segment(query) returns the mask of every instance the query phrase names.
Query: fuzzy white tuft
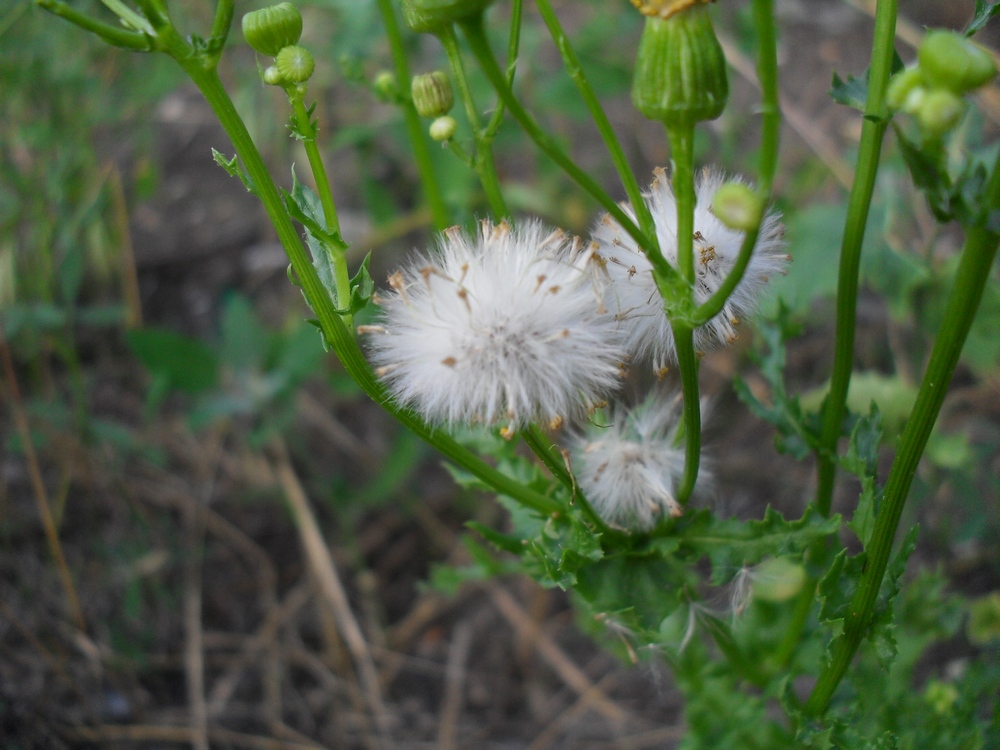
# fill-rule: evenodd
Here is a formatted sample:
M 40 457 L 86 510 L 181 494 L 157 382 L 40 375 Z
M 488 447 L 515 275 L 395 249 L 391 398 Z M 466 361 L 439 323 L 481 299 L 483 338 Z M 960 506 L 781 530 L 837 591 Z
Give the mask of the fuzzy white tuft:
M 676 359 L 673 335 L 652 275 L 652 267 L 633 239 L 607 214 L 592 232 L 610 280 L 607 292 L 607 304 L 625 324 L 626 349 L 634 359 L 651 361 L 654 369 L 659 372 Z M 765 215 L 751 260 L 742 279 L 719 314 L 694 332 L 695 350 L 705 352 L 722 344 L 735 342 L 739 325 L 756 312 L 764 287 L 771 276 L 785 273 L 788 256 L 783 253 L 782 226 L 778 215 L 772 212 Z M 696 184 L 696 205 L 694 217 L 694 243 L 696 278 L 694 296 L 697 304 L 703 303 L 718 289 L 733 267 L 743 241 L 743 233 L 726 227 L 711 211 L 712 198 L 726 179 L 719 171 L 703 170 Z M 660 246 L 665 258 L 677 267 L 677 241 L 676 202 L 664 170 L 658 169 L 646 200 L 653 217 Z M 629 206 L 623 206 L 630 217 L 635 215 Z
M 633 410 L 611 410 L 611 424 L 605 427 L 594 425 L 576 439 L 571 461 L 579 485 L 596 512 L 609 523 L 628 528 L 649 530 L 663 517 L 680 515 L 681 509 L 674 496 L 676 486 L 683 474 L 684 462 L 684 447 L 675 445 L 679 412 L 677 399 L 666 400 L 655 392 Z
M 384 303 L 382 326 L 369 328 L 371 361 L 396 398 L 434 423 L 505 423 L 509 431 L 533 422 L 556 423 L 582 413 L 618 387 L 623 356 L 615 317 L 605 310 L 593 275 L 593 251 L 557 230 L 553 232 L 534 220 L 516 227 L 482 221 L 477 235 L 469 236 L 456 227 L 445 232 L 437 251 L 421 257 L 389 278 L 395 292 Z

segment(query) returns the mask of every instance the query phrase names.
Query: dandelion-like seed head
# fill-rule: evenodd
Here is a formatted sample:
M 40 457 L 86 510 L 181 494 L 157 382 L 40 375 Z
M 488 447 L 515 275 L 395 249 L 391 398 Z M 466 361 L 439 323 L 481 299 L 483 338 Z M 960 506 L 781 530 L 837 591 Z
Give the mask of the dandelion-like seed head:
M 652 266 L 631 237 L 609 216 L 605 216 L 593 232 L 608 280 L 607 304 L 625 325 L 626 348 L 635 359 L 651 360 L 654 370 L 660 371 L 676 359 L 673 335 L 652 275 Z M 770 277 L 784 273 L 789 257 L 783 253 L 782 226 L 778 215 L 772 212 L 764 217 L 750 262 L 742 278 L 720 313 L 694 332 L 695 349 L 703 352 L 736 340 L 741 323 L 756 312 L 762 293 Z M 744 234 L 725 225 L 711 211 L 712 198 L 726 179 L 721 172 L 704 170 L 697 181 L 694 226 L 695 303 L 700 305 L 711 297 L 731 271 L 739 254 Z M 646 201 L 653 217 L 660 247 L 668 262 L 677 266 L 677 236 L 676 203 L 670 184 L 663 170 L 657 170 Z M 632 208 L 624 206 L 627 213 L 634 216 Z
M 369 327 L 371 360 L 395 397 L 434 423 L 506 423 L 508 433 L 534 421 L 556 425 L 594 405 L 619 385 L 622 357 L 615 317 L 606 311 L 593 275 L 593 250 L 557 230 L 553 232 L 534 220 L 515 227 L 483 221 L 474 236 L 455 228 L 446 231 L 436 251 L 422 256 L 389 279 L 393 292 L 385 302 L 382 325 Z
M 678 414 L 677 399 L 666 399 L 656 393 L 633 410 L 612 409 L 610 423 L 605 427 L 591 425 L 584 434 L 577 437 L 572 455 L 574 469 L 579 485 L 596 512 L 607 522 L 622 527 L 648 530 L 665 516 L 678 516 L 683 511 L 675 498 L 675 489 L 683 473 L 684 463 L 684 449 L 676 445 Z

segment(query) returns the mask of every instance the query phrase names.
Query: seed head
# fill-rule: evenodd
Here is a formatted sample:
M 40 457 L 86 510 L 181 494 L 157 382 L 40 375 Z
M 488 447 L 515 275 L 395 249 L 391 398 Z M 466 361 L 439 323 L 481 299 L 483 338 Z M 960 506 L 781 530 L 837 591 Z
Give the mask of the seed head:
M 660 372 L 676 359 L 673 335 L 652 275 L 652 266 L 631 237 L 610 216 L 604 216 L 592 233 L 607 274 L 607 306 L 623 321 L 627 352 L 634 358 L 651 361 L 655 371 Z M 782 252 L 782 227 L 778 215 L 772 212 L 764 217 L 750 263 L 742 279 L 719 314 L 694 332 L 695 349 L 702 352 L 736 340 L 740 323 L 755 313 L 768 279 L 784 272 L 789 257 Z M 711 211 L 712 199 L 726 179 L 722 173 L 704 170 L 697 182 L 694 221 L 695 282 L 694 297 L 697 304 L 703 303 L 718 289 L 733 267 L 743 241 L 744 233 L 728 227 Z M 677 266 L 676 209 L 675 198 L 663 170 L 657 170 L 646 202 L 652 214 L 661 250 L 671 265 Z M 634 215 L 627 205 L 625 211 Z
M 421 256 L 389 279 L 394 292 L 384 302 L 383 332 L 369 339 L 372 363 L 397 399 L 436 423 L 506 423 L 507 434 L 532 422 L 551 424 L 581 413 L 618 387 L 623 354 L 617 338 L 618 322 L 604 308 L 592 271 L 593 250 L 532 220 L 515 228 L 483 220 L 477 234 L 469 236 L 456 227 L 445 232 L 436 251 Z

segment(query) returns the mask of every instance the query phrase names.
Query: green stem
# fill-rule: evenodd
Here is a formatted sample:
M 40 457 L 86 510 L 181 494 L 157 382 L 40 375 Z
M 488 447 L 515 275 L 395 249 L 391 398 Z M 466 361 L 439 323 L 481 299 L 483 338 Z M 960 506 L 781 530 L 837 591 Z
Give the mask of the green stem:
M 695 194 L 693 170 L 693 151 L 694 129 L 693 125 L 666 127 L 670 145 L 672 165 L 671 185 L 676 203 L 677 229 L 677 269 L 687 286 L 693 290 L 695 279 L 693 239 L 694 231 L 693 219 L 695 204 Z
M 434 228 L 439 231 L 449 227 L 452 223 L 447 206 L 444 201 L 431 157 L 426 130 L 408 95 L 401 105 L 408 136 L 416 163 L 424 195 L 431 213 Z M 398 22 L 391 0 L 378 0 L 379 9 L 382 15 L 394 65 L 396 77 L 400 86 L 409 86 L 411 75 L 405 49 Z
M 816 507 L 823 516 L 829 515 L 836 474 L 837 444 L 841 435 L 853 361 L 859 265 L 862 245 L 879 162 L 881 146 L 889 120 L 885 97 L 893 57 L 897 0 L 878 0 L 875 19 L 874 44 L 868 82 L 868 90 L 860 142 L 856 175 L 850 194 L 839 266 L 834 360 L 830 389 L 823 412 L 823 422 L 818 453 L 818 469 Z
M 700 439 L 701 426 L 700 397 L 698 378 L 698 362 L 693 343 L 693 329 L 685 324 L 673 323 L 672 327 L 677 353 L 682 386 L 683 405 L 682 409 L 685 446 L 685 456 L 684 471 L 677 493 L 677 501 L 683 506 L 687 503 L 694 489 L 699 470 L 701 448 Z
M 508 89 L 513 86 L 518 61 L 523 10 L 523 0 L 513 0 L 511 14 L 510 29 L 508 43 L 506 79 Z M 503 121 L 505 112 L 505 105 L 503 99 L 498 99 L 494 111 L 485 129 L 490 140 L 495 137 Z
M 218 45 L 220 49 L 224 44 L 230 30 L 234 13 L 234 0 L 218 0 L 216 11 L 213 21 L 211 37 Z
M 649 252 L 661 254 L 653 218 L 643 197 L 638 183 L 615 133 L 600 102 L 589 83 L 578 58 L 568 38 L 548 0 L 536 0 L 537 7 L 561 55 L 568 74 L 576 86 L 604 142 L 638 220 L 642 232 L 652 243 Z
M 801 637 L 809 618 L 809 614 L 816 597 L 816 580 L 810 577 L 805 583 L 794 604 L 790 623 L 784 634 L 769 663 L 771 673 L 777 675 L 778 672 L 786 669 L 795 653 L 801 645 Z
M 551 474 L 566 487 L 590 521 L 605 535 L 612 535 L 616 534 L 594 510 L 576 483 L 561 456 L 552 450 L 552 443 L 537 426 L 531 425 L 521 433 L 524 440 L 527 445 L 549 470 Z
M 339 219 L 336 209 L 328 176 L 316 141 L 317 130 L 304 103 L 305 85 L 289 87 L 288 93 L 298 134 L 301 138 L 313 176 L 316 189 L 323 211 L 326 230 L 334 234 L 340 240 L 335 243 L 321 241 L 329 254 L 334 273 L 334 279 L 338 308 L 342 310 L 348 309 L 351 295 L 350 278 L 346 256 L 347 246 L 341 237 Z M 351 314 L 345 313 L 341 315 L 346 326 L 351 327 Z
M 985 219 L 969 229 L 942 323 L 938 331 L 914 407 L 907 421 L 887 482 L 871 539 L 865 550 L 866 564 L 844 620 L 844 632 L 833 645 L 832 656 L 820 674 L 804 709 L 811 715 L 820 715 L 825 712 L 862 639 L 867 633 L 904 505 L 919 462 L 935 422 L 987 283 L 1000 240 L 1000 234 L 987 229 Z M 1000 206 L 1000 158 L 998 158 L 984 196 L 984 216 Z
M 67 4 L 58 0 L 35 0 L 40 7 L 82 28 L 95 34 L 111 45 L 138 51 L 152 51 L 154 48 L 151 37 L 139 32 L 126 30 L 94 19 L 78 11 Z
M 395 405 L 368 365 L 354 337 L 338 315 L 289 217 L 268 171 L 247 130 L 214 69 L 204 67 L 192 58 L 177 58 L 178 62 L 206 98 L 233 144 L 253 183 L 300 282 L 306 297 L 317 317 L 326 340 L 334 350 L 347 372 L 364 391 L 402 424 L 434 447 L 447 458 L 493 487 L 498 492 L 543 515 L 557 513 L 562 509 L 559 503 L 525 486 L 494 468 L 445 433 L 430 426 L 414 413 Z
M 449 61 L 474 139 L 476 147 L 475 169 L 483 188 L 492 212 L 496 217 L 508 217 L 509 213 L 499 185 L 492 148 L 492 139 L 481 126 L 478 112 L 469 84 L 453 25 L 446 25 L 438 35 Z
M 462 24 L 462 28 L 472 50 L 485 74 L 512 115 L 540 150 L 564 170 L 566 174 L 598 202 L 633 239 L 643 251 L 649 253 L 649 248 L 654 247 L 653 240 L 644 233 L 630 216 L 601 188 L 599 184 L 577 165 L 536 122 L 517 100 L 498 65 L 486 37 L 481 17 Z M 662 257 L 653 253 L 648 256 L 654 270 L 660 277 L 669 280 L 677 277 L 676 270 Z
M 759 234 L 760 223 L 769 202 L 778 160 L 781 117 L 778 94 L 777 53 L 777 37 L 773 9 L 773 0 L 754 0 L 753 5 L 757 50 L 757 70 L 762 96 L 760 110 L 762 114 L 762 127 L 758 174 L 757 194 L 760 200 L 761 213 L 755 222 L 755 228 L 745 235 L 739 254 L 731 270 L 719 288 L 695 310 L 694 325 L 703 325 L 721 312 L 730 296 L 741 281 L 748 266 Z

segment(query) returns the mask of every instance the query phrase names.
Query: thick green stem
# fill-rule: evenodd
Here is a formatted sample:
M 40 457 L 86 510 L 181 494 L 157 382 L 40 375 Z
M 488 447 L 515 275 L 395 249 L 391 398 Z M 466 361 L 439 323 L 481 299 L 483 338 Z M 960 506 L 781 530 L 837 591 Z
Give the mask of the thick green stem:
M 676 203 L 677 231 L 677 269 L 688 287 L 692 288 L 695 280 L 693 243 L 694 229 L 693 221 L 695 202 L 695 194 L 693 170 L 693 151 L 694 129 L 693 125 L 667 127 L 672 163 L 671 185 Z
M 760 111 L 762 115 L 762 127 L 758 174 L 757 194 L 760 200 L 761 212 L 755 223 L 755 228 L 745 235 L 739 254 L 731 270 L 719 288 L 695 310 L 694 325 L 703 325 L 721 312 L 730 296 L 741 281 L 748 266 L 759 234 L 760 223 L 769 202 L 778 160 L 781 117 L 778 94 L 777 53 L 777 38 L 773 9 L 773 0 L 754 0 L 753 5 L 757 50 L 757 70 L 762 96 Z
M 841 435 L 854 354 L 855 319 L 861 249 L 878 168 L 882 141 L 889 119 L 885 98 L 893 57 L 897 0 L 878 0 L 875 20 L 874 43 L 855 179 L 850 194 L 840 259 L 836 313 L 837 319 L 833 365 L 830 389 L 824 409 L 818 463 L 816 507 L 823 516 L 829 515 L 836 474 L 837 444 Z
M 1000 240 L 1000 234 L 988 230 L 984 219 L 980 224 L 969 229 L 942 323 L 937 335 L 915 404 L 906 424 L 887 482 L 871 539 L 866 548 L 865 568 L 844 620 L 844 631 L 834 644 L 831 659 L 825 666 L 805 706 L 806 713 L 820 715 L 825 712 L 837 686 L 846 672 L 861 641 L 867 633 L 904 505 L 919 462 L 935 422 L 987 283 Z M 984 198 L 984 216 L 1000 206 L 1000 158 L 994 166 Z
M 433 227 L 439 231 L 449 227 L 452 223 L 448 209 L 444 201 L 431 157 L 426 130 L 411 100 L 407 96 L 402 106 L 406 129 L 415 160 L 425 198 L 431 212 Z M 382 15 L 394 65 L 396 77 L 400 86 L 409 86 L 411 76 L 405 48 L 391 0 L 378 0 L 379 9 Z
M 577 165 L 534 120 L 515 97 L 490 48 L 482 23 L 482 18 L 462 24 L 462 28 L 481 67 L 509 111 L 540 150 L 564 170 L 566 174 L 598 202 L 633 239 L 643 251 L 647 253 L 655 271 L 662 278 L 671 280 L 676 278 L 678 272 L 660 255 L 650 253 L 649 248 L 655 247 L 654 240 L 647 236 L 630 216 L 601 188 L 599 184 Z
M 651 240 L 652 244 L 648 251 L 657 254 L 661 253 L 653 219 L 648 207 L 642 196 L 641 190 L 612 126 L 600 102 L 589 83 L 578 58 L 572 46 L 548 0 L 536 0 L 537 7 L 561 55 L 567 71 L 577 88 L 604 142 L 638 220 L 642 232 Z
M 677 500 L 682 506 L 687 503 L 695 487 L 699 470 L 701 450 L 701 431 L 700 392 L 698 378 L 698 362 L 693 343 L 693 329 L 685 324 L 673 323 L 672 327 L 677 353 L 682 386 L 683 405 L 682 409 L 685 446 L 685 456 L 684 471 L 677 493 Z
M 36 0 L 37 4 L 44 9 L 73 23 L 78 26 L 99 36 L 111 45 L 139 51 L 150 51 L 154 49 L 151 38 L 145 34 L 110 25 L 92 18 L 78 11 L 66 3 L 58 0 Z
M 213 67 L 209 69 L 189 59 L 177 59 L 209 103 L 232 142 L 254 185 L 301 284 L 306 297 L 316 314 L 326 340 L 334 350 L 347 372 L 364 391 L 405 426 L 434 447 L 450 460 L 481 479 L 499 492 L 542 514 L 558 513 L 562 508 L 558 502 L 528 488 L 494 468 L 445 433 L 427 424 L 414 413 L 395 405 L 368 365 L 354 337 L 338 315 L 316 272 L 286 211 L 276 188 L 258 151 Z
M 468 81 L 457 38 L 453 26 L 447 25 L 438 35 L 447 56 L 457 85 L 459 96 L 464 105 L 468 121 L 474 137 L 476 151 L 474 163 L 476 172 L 483 188 L 492 212 L 496 217 L 508 217 L 509 213 L 499 185 L 492 148 L 492 139 L 481 126 L 478 111 Z

